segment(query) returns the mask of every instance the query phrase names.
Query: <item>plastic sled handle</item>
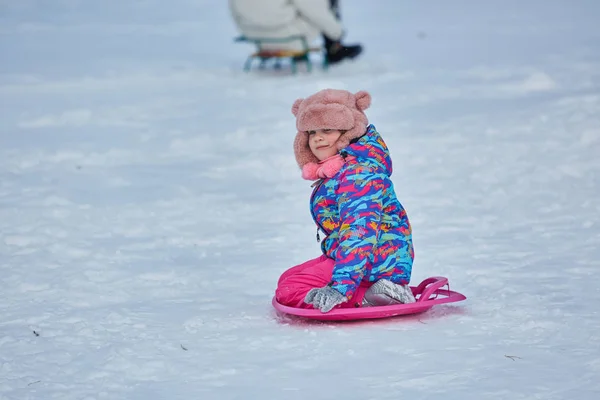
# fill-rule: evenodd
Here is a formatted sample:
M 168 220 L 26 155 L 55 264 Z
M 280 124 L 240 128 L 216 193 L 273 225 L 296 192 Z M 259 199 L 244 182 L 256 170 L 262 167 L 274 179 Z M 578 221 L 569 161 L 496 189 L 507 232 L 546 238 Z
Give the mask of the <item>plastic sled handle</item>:
M 430 277 L 421 282 L 417 287 L 415 291 L 416 294 L 421 294 L 417 302 L 423 302 L 429 300 L 432 295 L 439 289 L 447 285 L 448 285 L 448 279 L 444 277 Z

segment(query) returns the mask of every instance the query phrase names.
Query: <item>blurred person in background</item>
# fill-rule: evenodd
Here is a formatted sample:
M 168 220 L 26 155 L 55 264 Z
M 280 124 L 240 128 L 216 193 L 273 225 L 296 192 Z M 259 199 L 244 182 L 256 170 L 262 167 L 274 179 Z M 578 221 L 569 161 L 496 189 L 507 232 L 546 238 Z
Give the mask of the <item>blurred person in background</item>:
M 243 35 L 250 39 L 282 39 L 294 36 L 303 36 L 309 45 L 322 35 L 327 61 L 331 64 L 335 64 L 346 59 L 353 59 L 362 53 L 362 46 L 358 44 L 352 45 L 346 45 L 341 42 L 345 30 L 341 23 L 338 0 L 229 0 L 229 7 L 234 21 Z M 292 50 L 303 50 L 302 43 L 299 39 L 295 41 L 263 43 L 263 49 Z

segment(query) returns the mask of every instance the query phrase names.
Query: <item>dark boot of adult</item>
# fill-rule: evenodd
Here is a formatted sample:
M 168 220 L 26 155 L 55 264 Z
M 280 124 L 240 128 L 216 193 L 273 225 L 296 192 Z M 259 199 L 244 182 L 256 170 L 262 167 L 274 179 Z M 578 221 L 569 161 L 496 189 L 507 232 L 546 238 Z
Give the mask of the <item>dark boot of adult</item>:
M 363 49 L 360 44 L 349 45 L 345 45 L 338 41 L 332 40 L 323 34 L 324 46 L 326 50 L 326 56 L 329 64 L 335 64 L 347 59 L 353 59 L 360 55 Z M 341 20 L 339 5 L 339 0 L 330 0 L 330 7 L 338 20 Z

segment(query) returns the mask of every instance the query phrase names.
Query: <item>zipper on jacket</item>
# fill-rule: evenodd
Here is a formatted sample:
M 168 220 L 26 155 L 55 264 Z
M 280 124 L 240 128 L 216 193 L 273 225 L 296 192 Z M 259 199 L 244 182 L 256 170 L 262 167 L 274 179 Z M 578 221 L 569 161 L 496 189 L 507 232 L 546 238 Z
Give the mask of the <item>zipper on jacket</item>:
M 320 241 L 319 229 L 328 235 L 329 234 L 325 229 L 318 221 L 313 211 L 313 207 L 312 206 L 314 198 L 316 194 L 316 193 L 323 183 L 325 179 L 322 179 L 310 185 L 315 188 L 314 189 L 311 195 L 309 205 L 310 203 L 310 211 L 314 221 L 317 226 L 317 230 L 316 235 L 317 242 L 321 242 Z

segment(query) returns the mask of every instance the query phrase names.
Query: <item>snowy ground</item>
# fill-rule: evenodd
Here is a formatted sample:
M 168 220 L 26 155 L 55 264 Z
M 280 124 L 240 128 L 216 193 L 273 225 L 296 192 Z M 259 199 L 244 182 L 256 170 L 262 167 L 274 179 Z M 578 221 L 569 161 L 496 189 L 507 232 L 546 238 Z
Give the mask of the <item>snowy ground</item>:
M 600 394 L 600 290 L 596 276 L 600 257 L 600 7 L 596 1 L 514 0 L 343 1 L 343 11 L 350 41 L 362 41 L 367 48 L 363 59 L 321 72 L 291 76 L 288 71 L 242 73 L 241 66 L 251 47 L 231 42 L 236 33 L 224 1 L 188 0 L 158 1 L 0 0 L 0 399 L 544 399 L 596 399 Z M 371 91 L 374 103 L 367 114 L 387 140 L 395 161 L 394 183 L 413 225 L 416 255 L 412 284 L 434 274 L 450 277 L 451 288 L 467 294 L 468 300 L 453 306 L 440 306 L 421 316 L 373 322 L 338 324 L 302 323 L 276 315 L 269 303 L 281 271 L 319 254 L 308 209 L 309 183 L 300 179 L 290 147 L 295 133 L 291 102 L 324 87 Z

